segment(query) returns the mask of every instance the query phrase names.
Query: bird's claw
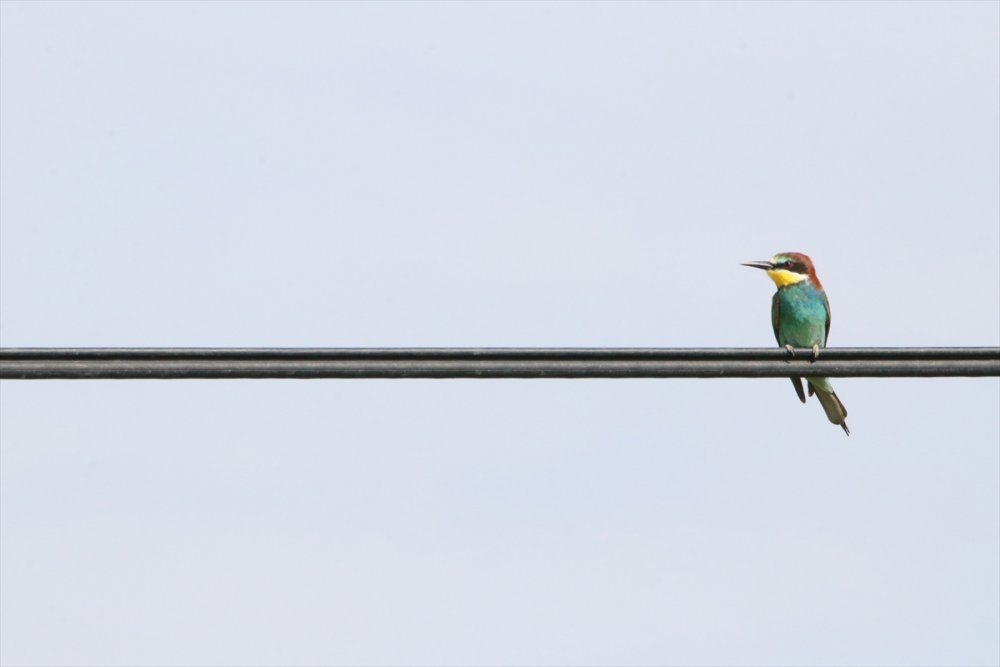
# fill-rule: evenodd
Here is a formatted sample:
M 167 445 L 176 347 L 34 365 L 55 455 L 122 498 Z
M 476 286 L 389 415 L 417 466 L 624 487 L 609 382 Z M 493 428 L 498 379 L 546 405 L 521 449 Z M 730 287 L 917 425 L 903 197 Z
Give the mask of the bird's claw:
M 818 344 L 814 344 L 811 349 L 811 362 L 815 362 L 819 356 L 819 349 L 820 349 Z M 795 349 L 792 345 L 786 344 L 784 347 L 788 354 L 790 359 L 796 358 Z

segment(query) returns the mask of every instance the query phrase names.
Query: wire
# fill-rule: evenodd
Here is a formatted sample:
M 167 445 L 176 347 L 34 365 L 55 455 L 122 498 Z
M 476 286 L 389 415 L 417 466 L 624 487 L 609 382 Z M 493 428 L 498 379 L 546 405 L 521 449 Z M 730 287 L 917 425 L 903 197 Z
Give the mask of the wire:
M 1000 376 L 1000 347 L 961 348 L 825 348 L 814 362 L 811 350 L 796 350 L 794 356 L 778 348 L 0 348 L 0 379 L 154 379 L 345 378 L 747 378 L 803 376 L 848 377 L 967 377 Z

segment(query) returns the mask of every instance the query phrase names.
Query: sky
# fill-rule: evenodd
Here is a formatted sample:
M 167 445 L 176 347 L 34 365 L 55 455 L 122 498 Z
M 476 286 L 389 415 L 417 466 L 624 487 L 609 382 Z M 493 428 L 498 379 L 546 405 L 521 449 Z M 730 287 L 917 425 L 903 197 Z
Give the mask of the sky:
M 480 346 L 771 347 L 770 280 L 739 263 L 797 250 L 811 255 L 832 302 L 831 346 L 1000 346 L 1000 2 L 629 3 L 21 2 L 0 1 L 0 344 L 6 347 L 67 346 Z M 852 435 L 827 422 L 815 398 L 803 407 L 786 380 L 441 380 L 7 381 L 0 383 L 0 663 L 7 665 L 998 665 L 1000 659 L 1000 379 L 835 379 Z

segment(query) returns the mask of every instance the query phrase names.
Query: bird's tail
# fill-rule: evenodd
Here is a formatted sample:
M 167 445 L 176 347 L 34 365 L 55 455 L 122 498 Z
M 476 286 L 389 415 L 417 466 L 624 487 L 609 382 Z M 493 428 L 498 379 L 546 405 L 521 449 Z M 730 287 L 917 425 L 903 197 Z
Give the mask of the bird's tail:
M 829 382 L 826 378 L 809 378 L 810 392 L 814 391 L 831 423 L 841 426 L 848 436 L 850 432 L 846 423 L 847 411 L 842 403 L 833 390 Z

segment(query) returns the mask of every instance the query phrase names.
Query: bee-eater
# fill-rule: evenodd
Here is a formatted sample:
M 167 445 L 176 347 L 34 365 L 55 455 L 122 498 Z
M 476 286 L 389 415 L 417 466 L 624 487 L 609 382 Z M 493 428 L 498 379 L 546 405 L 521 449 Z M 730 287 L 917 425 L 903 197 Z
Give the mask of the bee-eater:
M 767 261 L 748 262 L 742 265 L 765 270 L 778 288 L 772 299 L 772 324 L 778 344 L 784 347 L 794 356 L 794 348 L 812 348 L 813 359 L 818 357 L 819 349 L 826 346 L 831 320 L 829 301 L 809 257 L 800 253 L 789 252 L 777 254 Z M 841 426 L 849 436 L 849 430 L 846 421 L 847 411 L 835 393 L 828 379 L 820 377 L 807 377 L 809 396 L 816 394 L 830 422 Z M 806 402 L 800 377 L 792 377 L 791 381 L 800 400 Z

